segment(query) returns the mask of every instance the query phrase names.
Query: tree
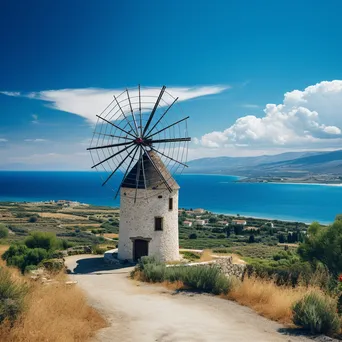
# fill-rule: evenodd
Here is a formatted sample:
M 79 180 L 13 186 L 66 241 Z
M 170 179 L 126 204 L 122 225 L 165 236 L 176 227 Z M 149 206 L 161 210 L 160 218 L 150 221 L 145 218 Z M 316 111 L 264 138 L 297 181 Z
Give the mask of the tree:
M 209 218 L 209 223 L 216 223 L 218 221 L 217 218 L 218 217 L 213 216 Z
M 33 223 L 37 222 L 38 218 L 38 217 L 34 215 L 32 216 L 28 219 L 28 222 Z
M 248 244 L 249 243 L 255 243 L 255 238 L 253 234 L 249 236 Z
M 317 261 L 323 263 L 333 273 L 337 275 L 342 272 L 342 221 L 338 220 L 326 228 L 321 227 L 320 225 L 315 223 L 310 226 L 308 232 L 310 231 L 304 242 L 299 246 L 298 251 L 303 260 L 308 261 L 317 265 Z
M 228 224 L 224 229 L 224 230 L 226 233 L 226 237 L 229 238 L 231 233 L 231 228 Z
M 317 222 L 313 222 L 309 227 L 307 231 L 308 235 L 309 236 L 313 236 L 311 237 L 317 236 L 318 236 L 318 235 L 322 229 L 322 226 Z
M 278 237 L 279 243 L 285 243 L 285 238 L 283 234 L 279 234 Z
M 243 226 L 241 225 L 234 225 L 234 231 L 235 235 L 241 235 L 243 230 Z
M 193 233 L 189 234 L 189 239 L 197 239 L 197 234 L 196 233 Z
M 8 232 L 9 234 L 8 228 L 2 224 L 0 224 L 0 239 L 3 239 L 8 237 Z
M 342 220 L 342 214 L 338 214 L 337 216 L 336 214 L 335 221 L 339 221 Z

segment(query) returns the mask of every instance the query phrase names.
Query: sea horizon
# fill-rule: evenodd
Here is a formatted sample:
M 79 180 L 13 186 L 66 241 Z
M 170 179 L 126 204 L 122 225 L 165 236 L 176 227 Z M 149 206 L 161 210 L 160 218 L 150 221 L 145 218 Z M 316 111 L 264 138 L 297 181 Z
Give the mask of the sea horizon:
M 333 222 L 335 216 L 342 211 L 342 206 L 337 205 L 342 195 L 342 187 L 328 184 L 272 183 L 243 183 L 235 182 L 240 176 L 205 174 L 182 174 L 175 177 L 181 188 L 179 207 L 188 209 L 202 208 L 218 214 L 237 215 L 274 220 L 292 221 L 309 223 L 315 221 L 327 224 Z M 100 174 L 93 171 L 43 171 L 0 171 L 0 202 L 35 202 L 53 200 L 70 200 L 93 205 L 102 205 L 114 207 L 119 207 L 119 197 L 114 199 L 116 190 L 101 186 Z M 120 177 L 117 178 L 118 185 Z

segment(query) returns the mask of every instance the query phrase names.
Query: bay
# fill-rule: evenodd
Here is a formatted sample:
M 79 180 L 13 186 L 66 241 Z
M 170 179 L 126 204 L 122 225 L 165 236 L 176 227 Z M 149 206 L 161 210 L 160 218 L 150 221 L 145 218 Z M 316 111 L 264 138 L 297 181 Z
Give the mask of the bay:
M 322 223 L 330 223 L 338 213 L 342 213 L 342 186 L 337 186 L 310 184 L 243 183 L 234 182 L 239 178 L 233 176 L 219 175 L 183 174 L 175 177 L 180 186 L 180 207 L 189 208 L 203 208 L 218 213 L 225 213 L 245 215 L 257 217 L 306 222 L 318 221 Z M 19 171 L 0 171 L 0 201 L 38 201 L 66 199 L 97 205 L 119 206 L 119 198 L 114 199 L 116 190 L 101 186 L 101 179 L 99 173 L 95 172 Z M 120 175 L 116 175 L 115 181 L 118 185 L 121 180 Z

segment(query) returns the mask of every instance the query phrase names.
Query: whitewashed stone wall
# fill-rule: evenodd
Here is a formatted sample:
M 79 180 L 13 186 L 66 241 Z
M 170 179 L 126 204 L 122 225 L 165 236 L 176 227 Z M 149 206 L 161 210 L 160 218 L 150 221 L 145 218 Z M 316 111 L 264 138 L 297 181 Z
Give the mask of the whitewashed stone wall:
M 160 191 L 150 190 L 139 190 L 139 197 L 144 191 L 148 192 L 146 198 L 139 198 L 134 204 L 134 199 L 135 189 L 127 188 L 121 188 L 120 193 L 120 220 L 119 235 L 118 258 L 122 260 L 133 260 L 133 242 L 131 238 L 151 239 L 148 245 L 148 252 L 149 256 L 153 255 L 159 258 L 163 261 L 173 261 L 179 259 L 178 224 L 178 190 L 175 190 L 171 193 L 166 190 L 161 194 Z M 163 231 L 154 231 L 155 217 L 163 217 Z M 173 197 L 173 210 L 169 210 L 169 198 Z M 157 197 L 161 195 L 162 199 Z

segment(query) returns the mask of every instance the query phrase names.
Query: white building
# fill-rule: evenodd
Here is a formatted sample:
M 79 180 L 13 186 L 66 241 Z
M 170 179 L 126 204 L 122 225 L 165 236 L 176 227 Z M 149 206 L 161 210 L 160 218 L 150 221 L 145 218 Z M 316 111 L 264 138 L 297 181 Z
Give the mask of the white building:
M 206 223 L 206 221 L 204 220 L 199 219 L 195 221 L 195 225 L 200 226 L 204 226 Z
M 178 193 L 179 187 L 155 152 L 149 150 L 149 155 L 172 190 L 171 194 L 167 189 L 160 175 L 155 169 L 145 153 L 143 157 L 144 169 L 144 176 L 142 172 L 142 168 L 138 168 L 138 163 L 133 167 L 126 177 L 120 189 L 120 220 L 119 235 L 118 258 L 124 260 L 134 261 L 145 255 L 155 256 L 163 261 L 179 260 L 178 222 Z M 138 183 L 139 197 L 134 201 L 136 189 Z M 140 175 L 136 175 L 140 169 Z M 146 179 L 146 189 L 144 179 Z

